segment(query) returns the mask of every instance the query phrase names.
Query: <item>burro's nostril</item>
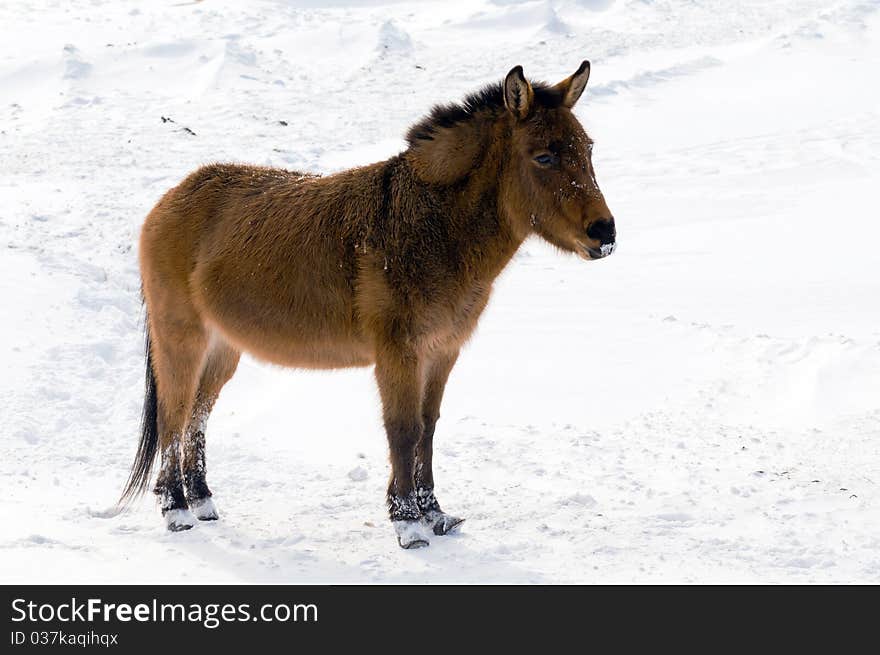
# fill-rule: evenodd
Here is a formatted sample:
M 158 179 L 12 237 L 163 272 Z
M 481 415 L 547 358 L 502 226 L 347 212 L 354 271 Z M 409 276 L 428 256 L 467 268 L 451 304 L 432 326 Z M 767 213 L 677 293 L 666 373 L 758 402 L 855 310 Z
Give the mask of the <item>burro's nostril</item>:
M 616 236 L 616 231 L 613 219 L 601 219 L 591 223 L 587 229 L 587 236 L 595 240 L 599 241 L 600 245 L 611 244 L 615 242 Z

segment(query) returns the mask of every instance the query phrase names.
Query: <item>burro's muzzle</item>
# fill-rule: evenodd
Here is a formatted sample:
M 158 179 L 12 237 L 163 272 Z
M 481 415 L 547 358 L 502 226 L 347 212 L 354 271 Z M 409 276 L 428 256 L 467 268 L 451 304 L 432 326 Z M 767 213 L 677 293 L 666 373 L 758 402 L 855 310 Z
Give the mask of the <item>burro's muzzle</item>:
M 583 251 L 582 257 L 586 259 L 602 259 L 612 254 L 616 248 L 616 231 L 613 217 L 597 219 L 589 225 L 586 231 L 586 235 L 590 241 L 578 242 Z

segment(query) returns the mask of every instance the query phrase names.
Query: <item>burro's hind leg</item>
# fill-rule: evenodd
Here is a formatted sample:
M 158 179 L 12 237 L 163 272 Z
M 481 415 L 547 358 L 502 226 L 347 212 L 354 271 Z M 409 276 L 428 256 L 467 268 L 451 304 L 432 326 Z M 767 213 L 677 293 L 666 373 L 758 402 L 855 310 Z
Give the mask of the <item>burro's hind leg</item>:
M 425 385 L 422 404 L 423 432 L 416 449 L 415 484 L 418 504 L 425 521 L 435 535 L 446 535 L 458 529 L 464 519 L 444 513 L 434 493 L 434 482 L 432 466 L 433 460 L 433 438 L 436 425 L 439 418 L 441 401 L 448 377 L 458 357 L 458 350 L 434 355 L 426 365 L 425 378 Z
M 219 516 L 206 480 L 205 434 L 208 417 L 222 388 L 235 372 L 240 358 L 240 352 L 222 342 L 215 342 L 209 349 L 206 357 L 190 419 L 183 442 L 183 475 L 186 499 L 190 509 L 198 520 L 217 520 Z
M 429 545 L 428 537 L 423 528 L 420 511 L 414 485 L 414 464 L 415 448 L 422 434 L 423 426 L 421 407 L 423 380 L 423 366 L 417 354 L 403 346 L 390 345 L 379 348 L 375 371 L 382 402 L 384 423 L 388 439 L 392 471 L 387 494 L 390 518 L 397 534 L 399 545 L 406 549 L 423 547 Z
M 207 346 L 207 335 L 198 317 L 183 304 L 173 305 L 167 304 L 160 312 L 151 308 L 150 320 L 152 353 L 158 398 L 158 426 L 161 463 L 154 491 L 158 498 L 160 509 L 169 531 L 189 530 L 196 522 L 187 505 L 181 463 L 181 441 L 190 417 Z

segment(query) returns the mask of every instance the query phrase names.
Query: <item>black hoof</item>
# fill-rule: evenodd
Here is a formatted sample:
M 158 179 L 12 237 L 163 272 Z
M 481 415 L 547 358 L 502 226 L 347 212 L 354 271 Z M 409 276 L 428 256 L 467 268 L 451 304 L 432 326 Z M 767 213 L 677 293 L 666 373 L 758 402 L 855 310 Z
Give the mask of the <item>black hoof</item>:
M 167 526 L 167 530 L 174 532 L 179 532 L 192 529 L 193 526 L 188 524 L 169 523 Z
M 448 517 L 448 520 L 434 524 L 433 531 L 435 535 L 442 536 L 457 532 L 461 524 L 467 519 L 454 517 Z
M 178 532 L 191 529 L 195 524 L 195 518 L 191 512 L 187 509 L 174 509 L 163 512 L 163 516 L 165 520 L 167 529 L 173 532 Z
M 420 520 L 397 520 L 392 522 L 398 538 L 398 543 L 402 549 L 414 549 L 429 546 L 429 542 Z
M 425 519 L 435 535 L 440 536 L 451 534 L 457 531 L 465 519 L 449 515 L 442 512 L 430 512 L 425 517 Z

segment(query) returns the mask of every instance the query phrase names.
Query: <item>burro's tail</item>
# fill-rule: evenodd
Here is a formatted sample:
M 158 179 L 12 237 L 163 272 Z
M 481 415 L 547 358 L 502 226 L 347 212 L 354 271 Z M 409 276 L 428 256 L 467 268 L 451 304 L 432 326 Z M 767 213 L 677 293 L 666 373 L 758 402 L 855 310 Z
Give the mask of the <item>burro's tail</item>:
M 157 420 L 158 406 L 156 384 L 151 351 L 151 344 L 149 328 L 149 320 L 145 320 L 145 358 L 146 362 L 145 385 L 145 398 L 142 412 L 140 441 L 127 483 L 117 504 L 119 508 L 124 508 L 133 500 L 145 492 L 150 480 L 153 464 L 157 454 L 159 437 Z

